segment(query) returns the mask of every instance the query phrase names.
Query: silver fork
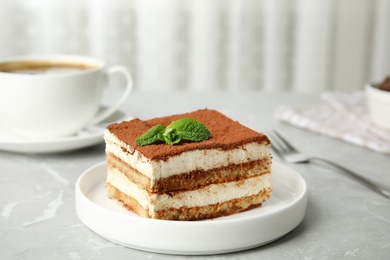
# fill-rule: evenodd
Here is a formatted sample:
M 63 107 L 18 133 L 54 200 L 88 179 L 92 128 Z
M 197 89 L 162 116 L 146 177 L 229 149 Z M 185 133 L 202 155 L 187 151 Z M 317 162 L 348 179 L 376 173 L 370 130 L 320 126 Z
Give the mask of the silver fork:
M 327 164 L 339 169 L 346 173 L 346 174 L 360 182 L 373 191 L 379 194 L 388 199 L 390 199 L 390 186 L 382 183 L 377 182 L 362 176 L 346 168 L 331 161 L 322 158 L 311 156 L 307 156 L 301 153 L 296 149 L 284 138 L 274 130 L 270 130 L 266 132 L 268 136 L 271 140 L 271 147 L 275 153 L 279 155 L 282 159 L 289 163 L 305 163 L 313 161 L 320 161 Z

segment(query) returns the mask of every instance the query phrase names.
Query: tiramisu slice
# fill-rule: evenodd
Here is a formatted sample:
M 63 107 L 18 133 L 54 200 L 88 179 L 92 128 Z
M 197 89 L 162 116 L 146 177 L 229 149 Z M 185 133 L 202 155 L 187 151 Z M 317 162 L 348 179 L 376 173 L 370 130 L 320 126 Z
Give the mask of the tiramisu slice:
M 105 132 L 106 151 L 108 167 L 106 183 L 106 189 L 109 197 L 120 201 L 124 206 L 142 216 L 150 218 L 173 220 L 195 220 L 220 217 L 247 210 L 260 205 L 270 197 L 272 191 L 271 184 L 271 168 L 270 141 L 266 136 L 250 129 L 214 110 L 205 109 L 189 113 L 151 119 L 144 121 L 137 119 L 108 126 Z M 198 121 L 206 127 L 210 134 L 207 140 L 199 141 L 194 141 L 183 140 L 173 145 L 160 141 L 144 146 L 137 145 L 135 140 L 156 125 L 167 126 L 175 121 L 184 118 L 188 118 Z

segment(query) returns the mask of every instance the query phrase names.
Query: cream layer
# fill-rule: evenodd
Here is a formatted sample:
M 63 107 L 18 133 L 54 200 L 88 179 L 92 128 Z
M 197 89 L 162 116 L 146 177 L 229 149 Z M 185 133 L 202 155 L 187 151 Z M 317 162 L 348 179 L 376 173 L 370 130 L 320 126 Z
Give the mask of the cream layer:
M 106 152 L 113 154 L 145 176 L 149 177 L 152 183 L 157 179 L 171 176 L 196 170 L 202 170 L 206 171 L 210 169 L 224 167 L 233 164 L 239 164 L 262 159 L 270 156 L 270 146 L 254 142 L 246 144 L 234 149 L 226 151 L 218 149 L 211 149 L 188 151 L 172 157 L 165 161 L 161 160 L 150 160 L 133 148 L 117 138 L 117 137 L 106 129 L 104 138 L 106 142 Z M 123 149 L 129 151 L 124 153 Z
M 243 197 L 255 195 L 264 190 L 271 190 L 271 174 L 265 174 L 258 176 L 245 179 L 240 181 L 217 184 L 213 184 L 200 189 L 180 192 L 176 192 L 168 194 L 150 194 L 144 190 L 139 188 L 136 184 L 130 181 L 125 175 L 115 168 L 109 168 L 106 181 L 123 193 L 134 198 L 144 209 L 148 211 L 150 216 L 153 217 L 156 211 L 169 208 L 194 207 L 211 205 Z

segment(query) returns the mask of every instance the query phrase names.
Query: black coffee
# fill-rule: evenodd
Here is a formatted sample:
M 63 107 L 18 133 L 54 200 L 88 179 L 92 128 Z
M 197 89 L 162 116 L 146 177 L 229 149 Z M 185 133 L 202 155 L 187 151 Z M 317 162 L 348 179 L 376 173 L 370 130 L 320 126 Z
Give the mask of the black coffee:
M 25 74 L 54 74 L 65 73 L 83 70 L 94 69 L 98 67 L 98 65 L 79 62 L 61 61 L 16 61 L 12 62 L 8 62 L 0 63 L 0 72 L 14 73 Z

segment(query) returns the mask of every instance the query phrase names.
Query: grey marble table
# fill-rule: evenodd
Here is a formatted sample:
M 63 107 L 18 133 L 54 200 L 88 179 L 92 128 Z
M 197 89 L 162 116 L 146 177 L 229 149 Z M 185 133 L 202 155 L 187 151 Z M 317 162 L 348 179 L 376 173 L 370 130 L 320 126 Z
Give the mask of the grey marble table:
M 75 151 L 52 154 L 25 154 L 0 151 L 0 259 L 326 259 L 330 258 L 361 259 L 390 259 L 390 201 L 368 190 L 358 183 L 339 172 L 313 164 L 287 165 L 298 171 L 307 182 L 309 189 L 307 212 L 303 221 L 298 227 L 279 240 L 261 247 L 241 252 L 210 256 L 173 256 L 140 251 L 120 246 L 98 236 L 81 223 L 75 211 L 75 183 L 80 174 L 88 168 L 105 159 L 103 142 L 94 146 Z M 209 93 L 187 92 L 148 92 L 136 91 L 121 110 L 142 119 L 205 108 L 216 109 L 256 130 L 275 127 L 305 153 L 325 157 L 379 181 L 390 184 L 390 156 L 382 154 L 280 123 L 273 119 L 272 112 L 280 104 L 301 105 L 313 105 L 320 101 L 319 96 L 314 94 L 267 93 L 255 92 L 213 92 Z

